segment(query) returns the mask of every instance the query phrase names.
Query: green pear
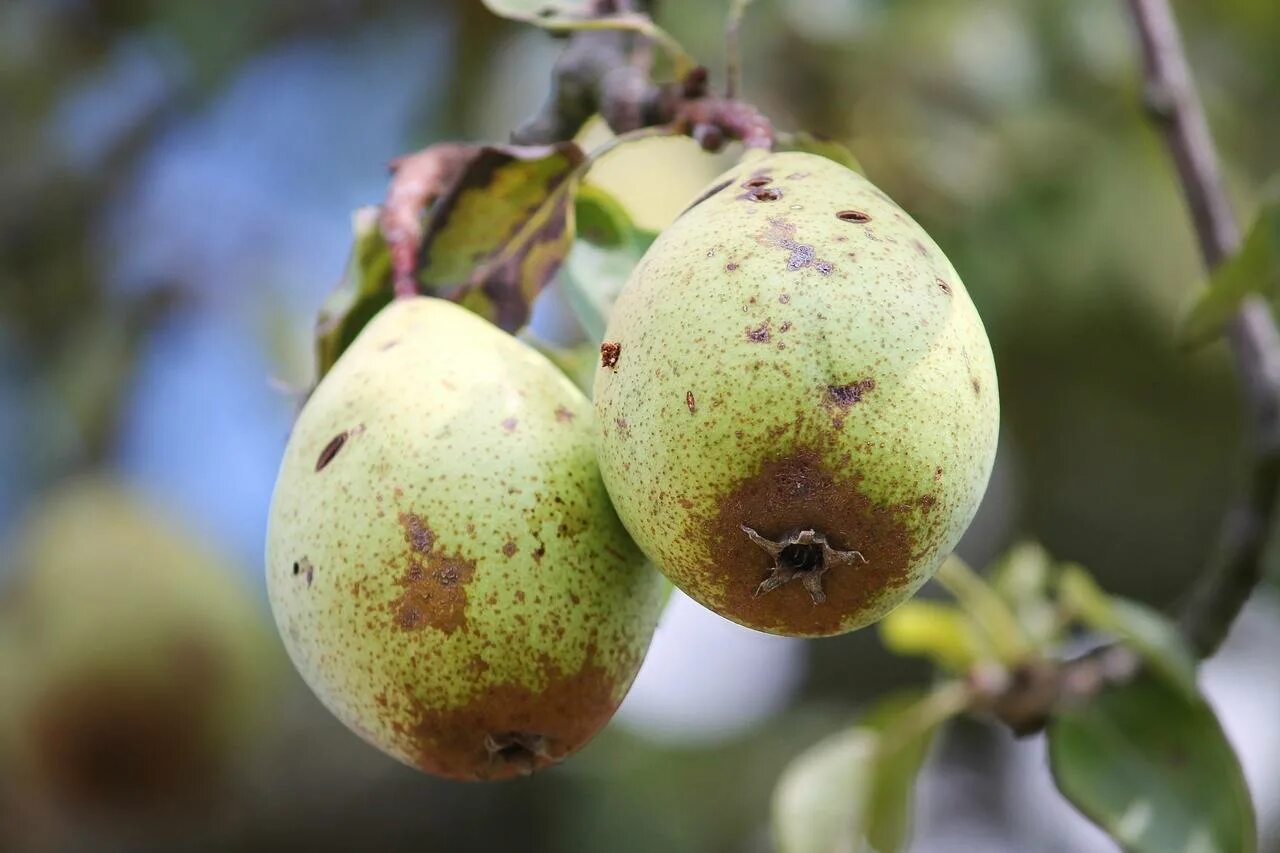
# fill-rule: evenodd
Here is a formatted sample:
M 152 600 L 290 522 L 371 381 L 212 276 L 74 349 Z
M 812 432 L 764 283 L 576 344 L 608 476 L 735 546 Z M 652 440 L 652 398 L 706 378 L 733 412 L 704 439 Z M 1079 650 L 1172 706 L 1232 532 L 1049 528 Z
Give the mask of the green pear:
M 903 210 L 863 177 L 825 158 L 805 153 L 777 153 L 744 162 L 715 181 L 652 245 L 623 289 L 611 316 L 594 387 L 601 472 L 622 521 L 646 554 L 687 594 L 731 620 L 772 634 L 831 636 L 870 624 L 911 595 L 932 575 L 972 520 L 992 469 L 998 430 L 998 394 L 992 355 L 982 324 L 957 274 L 936 244 Z
M 234 566 L 212 553 L 183 523 L 112 480 L 88 476 L 63 483 L 29 512 L 5 558 L 5 590 L 0 600 L 0 774 L 13 775 L 23 793 L 56 805 L 95 811 L 164 807 L 210 794 L 252 738 L 276 658 L 265 613 Z
M 611 718 L 638 670 L 656 623 L 665 587 L 617 520 L 597 471 L 591 404 L 545 357 L 457 305 L 428 297 L 396 300 L 376 316 L 315 390 L 294 426 L 279 474 L 268 526 L 267 575 L 271 603 L 289 655 L 317 696 L 352 730 L 399 760 L 437 775 L 462 779 L 494 779 L 532 772 L 577 750 Z

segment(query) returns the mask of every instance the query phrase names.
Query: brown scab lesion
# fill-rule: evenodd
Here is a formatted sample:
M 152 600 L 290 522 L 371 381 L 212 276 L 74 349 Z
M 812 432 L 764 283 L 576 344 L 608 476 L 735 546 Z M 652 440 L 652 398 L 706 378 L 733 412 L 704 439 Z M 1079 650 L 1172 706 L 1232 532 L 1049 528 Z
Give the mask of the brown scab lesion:
M 935 278 L 935 282 L 939 289 L 948 296 L 952 296 L 952 288 L 946 281 L 939 277 Z
M 413 631 L 428 627 L 451 633 L 466 626 L 467 587 L 475 572 L 475 563 L 459 553 L 449 554 L 438 548 L 435 534 L 420 517 L 412 513 L 402 513 L 399 518 L 409 550 L 403 556 L 403 576 L 396 582 L 403 592 L 389 604 L 396 624 L 403 631 Z
M 517 419 L 513 417 L 508 417 L 501 422 L 501 426 L 505 432 L 510 433 L 514 432 L 517 427 L 518 423 Z
M 688 389 L 685 399 L 686 407 L 691 415 L 696 413 L 696 400 L 693 391 Z
M 572 422 L 575 418 L 575 414 L 562 404 L 556 408 L 555 415 L 557 422 L 566 423 Z
M 843 409 L 847 409 L 853 405 L 859 403 L 866 394 L 876 388 L 876 381 L 872 378 L 867 378 L 841 385 L 828 385 L 826 395 L 828 400 L 831 404 Z
M 321 451 L 315 464 L 315 471 L 319 472 L 329 465 L 342 449 L 349 437 L 349 431 L 344 430 L 332 438 Z
M 616 370 L 622 348 L 621 342 L 616 342 L 606 341 L 601 344 L 600 350 L 602 367 Z
M 769 322 L 766 321 L 754 328 L 747 326 L 745 332 L 746 338 L 749 342 L 756 343 L 768 343 L 771 339 Z

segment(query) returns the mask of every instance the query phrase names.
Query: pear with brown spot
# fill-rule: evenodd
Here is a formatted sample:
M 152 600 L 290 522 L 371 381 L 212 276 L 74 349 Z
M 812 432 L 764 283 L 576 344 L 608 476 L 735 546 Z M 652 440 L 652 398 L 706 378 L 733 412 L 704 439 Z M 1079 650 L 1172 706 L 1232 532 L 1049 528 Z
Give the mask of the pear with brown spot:
M 315 390 L 297 421 L 283 460 L 271 510 L 267 550 L 267 579 L 273 610 L 292 660 L 316 694 L 349 728 L 393 756 L 430 773 L 461 779 L 497 779 L 523 774 L 560 760 L 580 747 L 611 718 L 638 670 L 655 626 L 665 585 L 622 528 L 608 500 L 596 463 L 591 404 L 554 366 L 534 350 L 449 301 L 415 297 L 394 302 L 375 317 Z
M 595 394 L 601 472 L 621 519 L 640 546 L 677 586 L 711 609 L 741 624 L 772 633 L 802 636 L 834 635 L 868 625 L 909 597 L 933 574 L 971 521 L 985 490 L 995 455 L 1000 410 L 992 354 L 979 316 L 952 265 L 920 226 L 865 178 L 827 159 L 804 153 L 778 153 L 746 161 L 722 176 L 651 245 L 616 303 L 605 337 L 611 363 L 597 371 Z

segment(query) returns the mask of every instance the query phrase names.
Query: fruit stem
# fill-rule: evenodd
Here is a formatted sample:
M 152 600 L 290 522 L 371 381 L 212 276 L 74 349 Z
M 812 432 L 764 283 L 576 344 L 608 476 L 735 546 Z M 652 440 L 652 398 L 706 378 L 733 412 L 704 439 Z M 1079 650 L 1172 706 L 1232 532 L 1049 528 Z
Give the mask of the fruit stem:
M 751 0 L 732 0 L 727 17 L 725 38 L 726 46 L 726 73 L 725 94 L 727 99 L 735 99 L 741 90 L 742 82 L 741 26 L 745 11 Z

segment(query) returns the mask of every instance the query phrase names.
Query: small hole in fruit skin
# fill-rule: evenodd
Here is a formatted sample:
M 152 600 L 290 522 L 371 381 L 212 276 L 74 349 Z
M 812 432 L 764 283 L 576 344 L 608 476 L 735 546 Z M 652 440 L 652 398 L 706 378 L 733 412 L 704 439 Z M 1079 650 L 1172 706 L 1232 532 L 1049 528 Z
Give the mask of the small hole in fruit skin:
M 782 190 L 770 187 L 758 187 L 749 191 L 745 196 L 749 199 L 756 202 L 770 202 L 779 200 L 783 197 Z
M 870 215 L 864 212 L 855 210 L 842 210 L 835 215 L 842 221 L 854 223 L 865 223 L 871 220 Z
M 300 573 L 300 566 L 299 562 L 295 561 L 292 565 L 292 574 L 296 576 Z

